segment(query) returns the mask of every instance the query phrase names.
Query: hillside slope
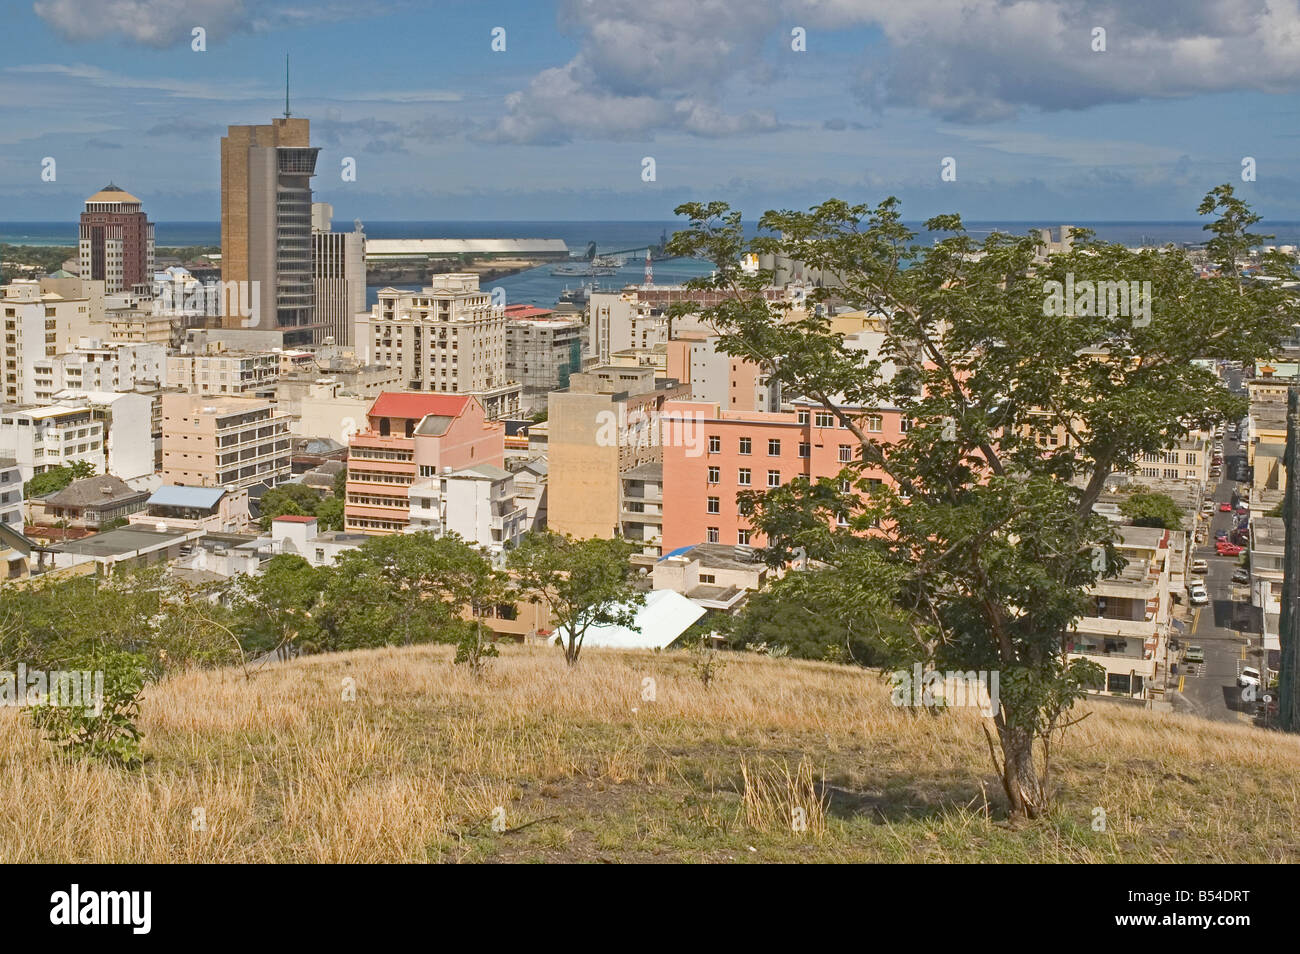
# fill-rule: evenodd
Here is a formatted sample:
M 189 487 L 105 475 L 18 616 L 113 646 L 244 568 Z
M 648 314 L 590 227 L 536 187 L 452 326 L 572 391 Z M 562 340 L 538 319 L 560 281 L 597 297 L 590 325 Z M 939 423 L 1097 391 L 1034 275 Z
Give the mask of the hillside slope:
M 1055 749 L 1057 800 L 1052 819 L 1023 826 L 1009 825 L 976 712 L 957 709 L 936 717 L 893 708 L 880 675 L 844 667 L 735 654 L 707 690 L 684 655 L 588 651 L 572 673 L 552 650 L 507 647 L 481 682 L 452 664 L 447 646 L 316 656 L 264 670 L 249 682 L 237 669 L 190 673 L 147 689 L 142 720 L 148 763 L 137 774 L 58 758 L 18 711 L 0 709 L 0 862 L 515 861 L 1293 861 L 1300 857 L 1300 738 L 1099 704 Z M 344 700 L 344 677 L 355 680 L 355 701 Z M 1097 807 L 1105 810 L 1105 831 L 1093 830 Z

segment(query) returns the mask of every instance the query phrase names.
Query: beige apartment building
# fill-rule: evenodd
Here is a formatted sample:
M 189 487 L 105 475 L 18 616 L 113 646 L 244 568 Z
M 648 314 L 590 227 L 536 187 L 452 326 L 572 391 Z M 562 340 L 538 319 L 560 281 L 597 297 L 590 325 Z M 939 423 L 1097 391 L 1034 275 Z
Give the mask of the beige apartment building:
M 3 352 L 0 361 L 0 404 L 28 404 L 37 402 L 33 366 L 38 360 L 73 351 L 81 338 L 91 336 L 90 303 L 88 299 L 66 299 L 56 293 L 42 291 L 38 281 L 18 280 L 0 289 L 0 315 L 4 324 Z
M 478 275 L 453 273 L 431 277 L 431 284 L 418 292 L 382 288 L 370 313 L 356 316 L 353 348 L 364 363 L 399 369 L 401 386 L 413 390 L 476 395 L 492 420 L 518 412 L 521 386 L 509 379 L 506 370 L 506 317 L 504 308 L 493 304 L 490 293 L 480 289 Z
M 690 388 L 671 379 L 656 379 L 654 369 L 602 366 L 571 376 L 569 389 L 550 393 L 548 452 L 549 463 L 548 524 L 551 529 L 580 538 L 613 537 L 624 525 L 622 476 L 643 465 L 664 463 L 659 421 L 665 401 L 690 398 Z
M 274 402 L 252 397 L 228 397 L 167 393 L 162 396 L 162 479 L 164 484 L 199 487 L 247 487 L 260 482 L 274 486 L 290 476 L 290 452 L 289 418 L 277 412 Z

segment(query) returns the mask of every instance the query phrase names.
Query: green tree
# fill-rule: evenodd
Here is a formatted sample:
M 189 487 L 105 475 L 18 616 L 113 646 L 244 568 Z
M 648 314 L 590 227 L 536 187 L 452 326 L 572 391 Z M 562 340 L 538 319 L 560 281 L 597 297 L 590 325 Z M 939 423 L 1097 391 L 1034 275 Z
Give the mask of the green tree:
M 31 499 L 46 496 L 62 490 L 75 480 L 95 476 L 95 468 L 88 462 L 79 460 L 66 467 L 62 465 L 50 468 L 40 474 L 36 474 L 24 484 L 24 498 Z
M 1133 252 L 1076 229 L 1072 250 L 1044 257 L 1039 238 L 993 233 L 979 243 L 966 233 L 958 215 L 938 216 L 924 225 L 942 239 L 922 245 L 905 225 L 892 197 L 874 208 L 830 199 L 807 212 L 768 212 L 759 219 L 759 237 L 747 239 L 739 215 L 723 203 L 681 205 L 691 225 L 669 243 L 674 254 L 711 260 L 716 273 L 691 284 L 729 293 L 703 317 L 722 332 L 721 351 L 754 362 L 791 399 L 802 397 L 828 411 L 856 447 L 851 493 L 810 481 L 741 498 L 749 519 L 766 540 L 765 560 L 784 564 L 798 553 L 860 575 L 855 591 L 823 604 L 823 612 L 861 617 L 880 599 L 906 624 L 907 641 L 893 644 L 897 664 L 917 661 L 942 669 L 999 671 L 1001 687 L 988 744 L 1013 813 L 1036 818 L 1050 803 L 1050 742 L 1070 721 L 1069 710 L 1098 675 L 1098 666 L 1068 658 L 1070 630 L 1089 607 L 1087 587 L 1122 568 L 1109 522 L 1093 511 L 1109 474 L 1135 471 L 1144 454 L 1161 452 L 1193 429 L 1240 416 L 1244 405 L 1194 358 L 1252 361 L 1270 352 L 1299 316 L 1279 283 L 1242 283 L 1230 274 L 1202 280 L 1184 253 L 1171 247 Z M 762 297 L 771 272 L 748 275 L 739 266 L 748 253 L 783 255 L 827 276 L 797 314 Z M 832 297 L 880 317 L 883 334 L 881 357 L 867 360 L 833 331 L 826 311 Z M 1220 187 L 1201 208 L 1215 214 L 1219 249 L 1240 249 L 1251 215 L 1228 187 Z M 858 409 L 902 408 L 912 425 L 893 444 L 878 440 Z M 1121 301 L 1118 288 L 1089 303 L 1082 282 L 1150 282 L 1151 295 Z M 1062 429 L 1070 438 L 1050 448 L 1034 436 L 1044 427 Z M 1263 268 L 1279 278 L 1290 274 L 1280 256 L 1268 256 Z M 1059 307 L 1066 285 L 1080 292 L 1069 308 Z
M 1176 530 L 1182 529 L 1182 511 L 1173 498 L 1165 494 L 1153 492 L 1135 492 L 1120 502 L 1120 513 L 1132 520 L 1134 526 Z
M 281 554 L 270 558 L 259 575 L 240 575 L 232 586 L 231 599 L 238 622 L 242 627 L 245 648 L 252 651 L 273 652 L 281 659 L 300 652 L 313 652 L 321 650 L 320 601 L 326 582 L 326 574 L 312 566 L 302 557 L 291 554 Z
M 296 483 L 285 483 L 266 491 L 260 500 L 261 526 L 264 531 L 269 531 L 275 517 L 283 515 L 304 515 L 315 516 L 322 499 L 321 495 L 314 489 L 305 485 Z
M 578 540 L 550 532 L 526 534 L 521 544 L 508 554 L 507 564 L 522 592 L 548 607 L 552 622 L 564 632 L 565 659 L 569 666 L 577 665 L 586 633 L 592 625 L 619 625 L 633 628 L 637 609 L 646 598 L 635 588 L 629 558 L 636 548 L 633 544 L 620 540 Z
M 321 500 L 317 506 L 315 513 L 321 532 L 342 530 L 344 525 L 344 501 L 341 497 L 332 496 Z

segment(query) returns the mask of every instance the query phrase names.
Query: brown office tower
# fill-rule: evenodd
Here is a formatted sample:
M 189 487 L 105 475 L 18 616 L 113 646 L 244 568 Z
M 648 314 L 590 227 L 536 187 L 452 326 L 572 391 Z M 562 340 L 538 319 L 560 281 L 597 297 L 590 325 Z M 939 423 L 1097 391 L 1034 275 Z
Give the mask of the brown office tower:
M 309 344 L 315 331 L 311 219 L 312 192 L 310 183 L 319 150 L 309 145 L 309 120 L 277 117 L 269 126 L 230 126 L 221 143 L 222 227 L 223 327 L 283 331 L 285 345 Z M 231 282 L 250 283 L 231 287 Z
M 80 278 L 103 281 L 105 293 L 128 291 L 135 285 L 152 283 L 154 270 L 154 227 L 142 210 L 141 200 L 111 183 L 86 200 L 80 219 L 79 246 Z

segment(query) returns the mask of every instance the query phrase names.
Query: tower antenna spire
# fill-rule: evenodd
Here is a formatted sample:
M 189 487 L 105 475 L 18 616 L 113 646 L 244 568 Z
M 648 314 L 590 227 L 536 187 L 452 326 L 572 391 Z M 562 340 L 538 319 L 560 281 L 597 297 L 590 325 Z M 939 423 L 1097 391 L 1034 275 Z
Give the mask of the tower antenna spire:
M 286 91 L 285 92 L 285 119 L 290 118 L 291 115 L 289 101 L 289 54 L 286 53 L 285 78 Z

